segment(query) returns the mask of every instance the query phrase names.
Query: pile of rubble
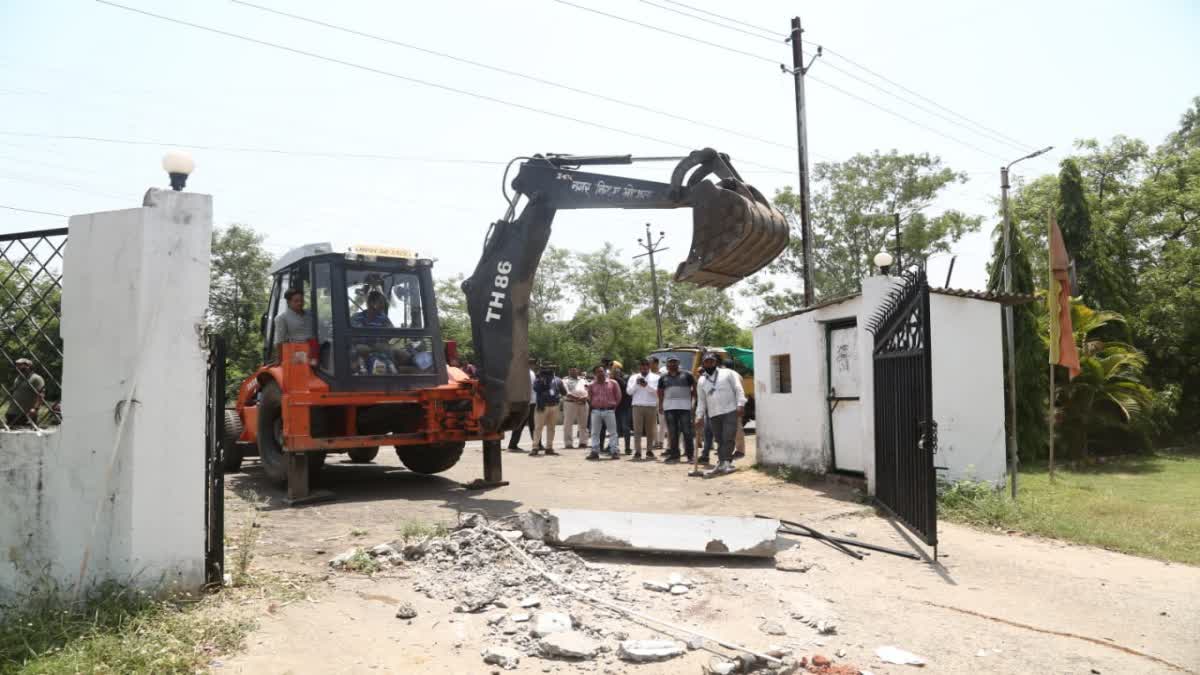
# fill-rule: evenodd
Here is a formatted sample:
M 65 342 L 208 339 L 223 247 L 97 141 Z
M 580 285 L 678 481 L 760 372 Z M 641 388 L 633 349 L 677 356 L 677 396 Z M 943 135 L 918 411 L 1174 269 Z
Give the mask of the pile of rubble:
M 353 569 L 348 563 L 356 556 L 368 555 L 382 567 L 404 565 L 412 581 L 413 590 L 429 598 L 449 602 L 456 612 L 486 615 L 487 636 L 481 654 L 484 663 L 496 667 L 494 671 L 516 669 L 523 659 L 533 658 L 572 662 L 588 670 L 621 671 L 621 663 L 642 663 L 669 660 L 706 645 L 703 637 L 683 635 L 687 642 L 661 636 L 657 639 L 632 639 L 628 631 L 640 629 L 640 622 L 583 596 L 631 609 L 644 604 L 645 598 L 634 597 L 625 588 L 638 586 L 656 595 L 676 596 L 699 593 L 699 582 L 675 573 L 663 580 L 648 580 L 629 586 L 629 575 L 622 569 L 591 564 L 569 549 L 553 548 L 503 522 L 490 524 L 481 515 L 464 515 L 458 527 L 444 536 L 389 544 L 347 552 L 330 561 L 332 566 Z M 710 672 L 744 672 L 785 673 L 800 672 L 805 667 L 787 649 L 780 649 L 771 662 L 746 654 L 734 660 L 715 657 L 706 669 Z M 397 610 L 397 618 L 409 619 L 416 615 L 410 604 L 404 603 Z M 638 631 L 641 638 L 655 633 L 649 628 Z M 513 551 L 514 547 L 528 555 L 528 559 Z

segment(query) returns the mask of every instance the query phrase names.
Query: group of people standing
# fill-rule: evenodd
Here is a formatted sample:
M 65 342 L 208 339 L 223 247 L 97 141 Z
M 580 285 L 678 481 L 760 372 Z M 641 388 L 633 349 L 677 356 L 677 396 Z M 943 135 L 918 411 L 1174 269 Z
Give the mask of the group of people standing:
M 519 440 L 527 427 L 533 444 L 531 454 L 556 455 L 554 441 L 561 414 L 565 449 L 590 448 L 587 460 L 620 459 L 620 440 L 624 438 L 625 454 L 636 460 L 656 460 L 655 450 L 663 450 L 663 463 L 695 462 L 696 439 L 704 438 L 699 463 L 710 464 L 712 447 L 716 445 L 718 463 L 712 474 L 732 473 L 734 459 L 745 455 L 741 427 L 746 398 L 740 375 L 722 365 L 716 352 L 703 353 L 699 377 L 681 369 L 679 359 L 671 356 L 663 367 L 656 358 L 640 359 L 637 372 L 626 376 L 620 362 L 606 356 L 586 378 L 578 368 L 570 368 L 565 378 L 558 377 L 556 365 L 530 360 L 531 402 L 527 421 L 512 430 L 507 449 L 520 453 Z

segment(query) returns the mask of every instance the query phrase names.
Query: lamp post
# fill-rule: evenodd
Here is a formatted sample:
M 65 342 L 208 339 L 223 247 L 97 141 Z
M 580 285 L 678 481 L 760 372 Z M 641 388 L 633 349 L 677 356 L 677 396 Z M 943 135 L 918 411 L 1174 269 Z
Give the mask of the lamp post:
M 169 175 L 171 188 L 176 191 L 182 191 L 190 174 L 194 171 L 195 164 L 191 154 L 181 150 L 171 150 L 165 154 L 162 160 L 162 167 Z
M 1018 460 L 1016 404 L 1015 352 L 1013 320 L 1013 306 L 1005 303 L 1003 313 L 1005 324 L 1006 350 L 1008 367 L 1009 457 L 1009 468 L 1011 480 L 1011 496 L 1015 501 L 1017 494 L 1017 477 Z M 1011 226 L 1008 197 L 1010 168 L 1019 162 L 1039 156 L 1051 150 L 1054 146 L 1048 146 L 1013 161 L 1001 169 L 1002 212 L 1004 245 L 1003 276 L 1004 294 L 1012 294 L 1011 243 Z

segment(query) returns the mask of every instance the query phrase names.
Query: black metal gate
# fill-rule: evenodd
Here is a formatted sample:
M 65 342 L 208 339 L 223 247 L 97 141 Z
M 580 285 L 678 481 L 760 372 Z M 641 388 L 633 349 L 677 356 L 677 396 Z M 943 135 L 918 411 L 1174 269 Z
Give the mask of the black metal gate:
M 225 367 L 226 347 L 224 337 L 218 335 L 209 337 L 209 349 L 207 369 L 206 423 L 205 508 L 205 556 L 206 584 L 222 585 L 224 576 L 224 487 L 222 461 L 222 452 L 225 406 Z
M 923 541 L 937 550 L 936 478 L 934 460 L 937 444 L 937 425 L 933 419 L 930 344 L 929 290 L 924 268 L 904 272 L 899 283 L 868 326 L 874 337 L 873 363 L 874 389 L 876 500 L 881 506 L 904 524 Z

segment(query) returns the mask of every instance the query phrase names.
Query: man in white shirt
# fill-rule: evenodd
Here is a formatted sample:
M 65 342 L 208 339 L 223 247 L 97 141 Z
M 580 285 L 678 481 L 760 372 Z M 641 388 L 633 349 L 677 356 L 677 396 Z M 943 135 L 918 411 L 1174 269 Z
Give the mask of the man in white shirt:
M 576 447 L 588 447 L 588 441 L 586 437 L 588 393 L 586 387 L 587 381 L 581 377 L 578 368 L 570 368 L 568 376 L 563 382 L 566 392 L 563 403 L 564 415 L 563 428 L 565 447 L 569 449 Z
M 629 378 L 625 392 L 630 396 L 632 404 L 634 443 L 634 460 L 642 459 L 642 436 L 646 437 L 646 458 L 655 459 L 653 449 L 657 438 L 658 384 L 659 374 L 650 371 L 650 362 L 644 358 L 639 361 L 639 374 Z
M 718 466 L 708 475 L 718 475 L 734 472 L 732 458 L 737 428 L 740 424 L 746 400 L 741 377 L 731 369 L 719 367 L 717 354 L 709 352 L 703 355 L 702 368 L 697 385 L 697 404 L 695 425 L 699 431 L 703 426 L 705 417 L 709 420 L 714 437 L 718 445 Z

